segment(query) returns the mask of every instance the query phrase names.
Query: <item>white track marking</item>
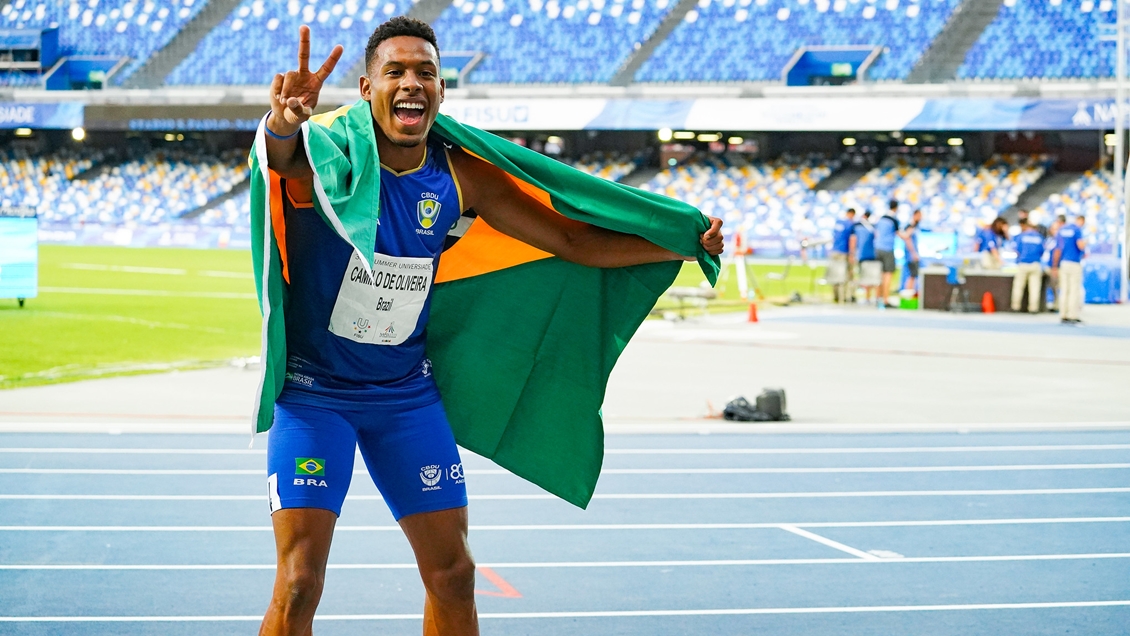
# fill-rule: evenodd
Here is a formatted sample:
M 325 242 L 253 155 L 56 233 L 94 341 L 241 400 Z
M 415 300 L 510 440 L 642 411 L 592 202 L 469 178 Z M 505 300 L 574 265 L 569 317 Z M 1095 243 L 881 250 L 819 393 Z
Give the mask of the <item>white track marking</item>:
M 766 499 L 905 497 L 992 496 L 1062 495 L 1095 494 L 1114 494 L 1130 492 L 1130 487 L 1101 487 L 1095 488 L 1043 489 L 870 491 L 765 492 L 740 493 L 639 493 L 595 494 L 593 500 L 686 500 Z M 152 495 L 130 494 L 0 494 L 0 500 L 102 500 L 125 501 L 247 501 L 264 499 L 262 495 Z M 516 501 L 545 500 L 560 501 L 557 496 L 549 494 L 481 494 L 468 496 L 469 500 Z M 363 501 L 384 501 L 380 495 L 347 495 L 346 500 Z
M 143 296 L 227 299 L 257 299 L 257 295 L 253 293 L 227 292 L 178 291 L 137 289 L 97 288 L 73 287 L 44 287 L 40 286 L 38 291 L 47 293 L 96 295 Z
M 816 565 L 964 563 L 1125 559 L 1130 558 L 1130 553 L 1091 553 L 1086 554 L 1053 554 L 881 558 L 868 554 L 868 559 L 858 558 L 736 559 L 720 560 L 589 561 L 567 562 L 514 562 L 478 563 L 479 566 L 500 569 L 560 569 L 605 568 L 704 567 L 739 567 L 777 565 Z M 0 571 L 237 571 L 276 570 L 276 564 L 129 564 L 117 565 L 95 564 L 30 564 L 24 565 L 9 564 L 0 566 Z M 333 570 L 416 570 L 419 566 L 415 563 L 331 564 L 326 567 Z
M 800 528 L 919 527 L 1098 523 L 1130 523 L 1130 516 L 1117 517 L 967 519 L 947 520 L 864 521 L 772 523 L 714 523 L 660 524 L 556 524 L 472 525 L 468 528 L 473 532 L 494 531 L 616 531 L 667 530 L 723 530 L 778 529 L 785 525 Z M 271 532 L 272 526 L 97 526 L 48 525 L 0 525 L 0 531 L 53 532 Z M 398 525 L 343 525 L 334 527 L 336 532 L 402 531 Z
M 709 616 L 862 613 L 930 612 L 937 611 L 1010 610 L 1110 607 L 1130 607 L 1130 600 L 1107 600 L 1103 601 L 1083 601 L 977 604 L 814 607 L 710 609 L 668 610 L 626 610 L 559 612 L 480 613 L 478 618 L 482 619 L 623 618 L 683 616 Z M 0 622 L 72 622 L 76 623 L 111 622 L 262 622 L 262 615 L 244 615 L 182 616 L 0 616 Z M 348 615 L 316 614 L 314 621 L 355 621 L 422 620 L 423 614 L 366 614 Z
M 832 548 L 852 555 L 866 561 L 879 560 L 879 557 L 846 545 L 836 541 L 794 526 L 786 525 L 781 525 L 780 529 Z
M 242 272 L 213 270 L 202 270 L 197 272 L 200 276 L 223 278 L 229 278 L 254 280 L 254 274 L 251 272 Z
M 846 467 L 723 468 L 647 469 L 603 469 L 600 475 L 665 475 L 722 474 L 827 474 L 979 472 L 1086 470 L 1103 470 L 1130 469 L 1130 463 L 1104 463 L 1100 464 L 1049 464 L 942 466 Z M 264 469 L 110 469 L 88 468 L 0 468 L 0 474 L 147 475 L 265 475 Z M 511 475 L 506 469 L 466 469 L 468 475 Z M 354 469 L 353 475 L 367 475 L 368 471 L 364 469 Z
M 128 273 L 160 273 L 167 276 L 183 276 L 190 271 L 181 269 L 161 268 L 146 268 L 134 267 L 134 265 L 107 265 L 91 263 L 62 263 L 58 266 L 65 269 L 76 269 L 92 271 L 118 271 Z
M 651 454 L 662 455 L 683 454 L 687 455 L 734 454 L 768 455 L 809 454 L 845 454 L 924 453 L 1071 451 L 1093 451 L 1130 450 L 1130 444 L 1093 444 L 1089 445 L 961 446 L 939 447 L 862 447 L 830 448 L 720 448 L 676 449 L 628 449 L 606 448 L 605 455 L 644 455 Z M 182 454 L 186 455 L 235 454 L 266 455 L 265 449 L 238 449 L 208 448 L 184 449 L 168 448 L 24 447 L 0 447 L 0 454 L 9 453 L 124 454 Z
M 1130 444 L 1103 444 L 1101 445 L 1021 445 L 977 446 L 919 447 L 852 447 L 830 448 L 659 448 L 652 449 L 605 448 L 605 455 L 706 455 L 715 454 L 728 455 L 825 454 L 888 453 L 1019 452 L 1082 450 L 1130 450 Z

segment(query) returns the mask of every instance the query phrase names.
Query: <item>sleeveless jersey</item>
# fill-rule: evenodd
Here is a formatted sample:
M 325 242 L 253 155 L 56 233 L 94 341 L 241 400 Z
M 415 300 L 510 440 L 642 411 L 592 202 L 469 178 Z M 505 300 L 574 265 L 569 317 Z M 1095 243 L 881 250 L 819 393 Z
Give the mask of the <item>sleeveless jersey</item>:
M 392 399 L 399 401 L 397 387 L 411 388 L 410 376 L 430 376 L 430 365 L 424 360 L 425 338 L 435 267 L 450 228 L 458 222 L 462 211 L 461 194 L 446 150 L 441 142 L 429 140 L 422 166 L 399 174 L 381 165 L 380 212 L 374 249 L 376 265 L 369 276 L 358 254 L 322 220 L 310 205 L 305 209 L 287 206 L 285 217 L 289 280 L 286 313 L 287 370 L 285 390 L 325 395 L 354 401 Z

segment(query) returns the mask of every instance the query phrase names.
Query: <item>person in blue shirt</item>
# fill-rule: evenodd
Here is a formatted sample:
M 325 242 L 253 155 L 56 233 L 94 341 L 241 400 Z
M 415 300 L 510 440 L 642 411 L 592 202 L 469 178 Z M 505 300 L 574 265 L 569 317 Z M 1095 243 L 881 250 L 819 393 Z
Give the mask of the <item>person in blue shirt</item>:
M 1026 287 L 1028 291 L 1028 313 L 1035 313 L 1039 312 L 1039 303 L 1043 273 L 1041 262 L 1045 250 L 1044 239 L 1038 230 L 1025 220 L 1020 223 L 1021 232 L 1015 239 L 1017 255 L 1017 272 L 1014 278 L 1011 297 L 1011 310 L 1018 313 L 1021 308 L 1021 303 Z
M 997 217 L 986 227 L 979 230 L 975 238 L 976 251 L 980 253 L 982 267 L 986 269 L 1001 269 L 1000 249 L 1003 239 L 1007 238 L 1007 231 L 1008 223 L 1002 217 Z
M 853 260 L 851 254 L 851 239 L 855 223 L 855 208 L 849 208 L 843 217 L 837 220 L 834 228 L 828 273 L 826 277 L 833 286 L 834 301 L 839 302 L 850 302 L 852 294 L 851 289 L 853 278 Z
M 1084 215 L 1075 217 L 1074 223 L 1064 225 L 1056 235 L 1057 241 L 1053 262 L 1059 271 L 1059 285 L 1058 302 L 1061 321 L 1065 324 L 1081 324 L 1080 316 L 1083 303 L 1083 273 L 1081 261 L 1085 253 L 1085 241 L 1083 237 Z
M 912 291 L 916 291 L 917 279 L 919 271 L 920 255 L 918 247 L 918 235 L 922 217 L 921 209 L 914 211 L 911 222 L 899 235 L 904 241 L 906 248 L 906 254 L 904 267 L 906 268 L 905 289 Z
M 870 304 L 875 291 L 881 281 L 881 265 L 876 259 L 874 243 L 875 229 L 870 220 L 871 212 L 865 210 L 862 220 L 854 225 L 850 243 L 850 251 L 854 256 L 860 267 L 860 284 L 865 288 L 866 296 L 866 302 Z
M 891 290 L 891 280 L 896 267 L 894 248 L 896 238 L 899 234 L 900 226 L 896 217 L 899 204 L 896 200 L 890 200 L 887 212 L 875 222 L 874 242 L 876 259 L 881 265 L 882 272 L 879 286 L 878 303 L 879 307 L 895 307 L 887 303 Z

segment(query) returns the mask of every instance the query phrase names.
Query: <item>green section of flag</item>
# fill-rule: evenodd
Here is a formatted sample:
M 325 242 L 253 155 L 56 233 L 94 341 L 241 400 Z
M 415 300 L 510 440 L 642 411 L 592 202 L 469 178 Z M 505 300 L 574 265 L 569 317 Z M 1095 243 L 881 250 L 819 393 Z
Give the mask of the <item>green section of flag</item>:
M 296 466 L 295 474 L 309 476 L 324 476 L 325 460 L 318 458 L 295 458 Z
M 627 342 L 680 270 L 680 261 L 613 269 L 588 268 L 550 257 L 498 271 L 435 285 L 428 331 L 428 352 L 457 442 L 581 508 L 587 506 L 593 494 L 603 459 L 603 431 L 600 410 L 610 372 Z M 638 235 L 679 254 L 695 257 L 711 284 L 716 280 L 720 262 L 702 250 L 698 237 L 710 224 L 696 208 L 677 201 L 587 175 L 550 158 L 440 115 L 433 132 L 548 194 L 555 210 L 568 217 L 612 230 Z M 368 103 L 361 101 L 326 126 L 312 122 L 303 127 L 310 165 L 316 169 L 315 209 L 352 246 L 372 246 L 375 237 L 379 186 L 379 170 Z M 286 302 L 279 251 L 270 223 L 269 177 L 262 163 L 264 134 L 261 125 L 252 154 L 252 250 L 264 321 L 263 376 L 256 414 L 256 430 L 263 432 L 272 425 L 274 400 L 282 389 L 286 359 L 283 314 Z M 357 251 L 371 258 L 371 248 Z

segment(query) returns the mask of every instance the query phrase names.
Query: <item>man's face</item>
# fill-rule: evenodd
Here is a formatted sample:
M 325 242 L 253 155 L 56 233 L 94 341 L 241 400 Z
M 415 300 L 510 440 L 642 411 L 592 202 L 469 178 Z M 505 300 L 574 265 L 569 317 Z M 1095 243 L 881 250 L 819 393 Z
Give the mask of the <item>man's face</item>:
M 1085 219 L 1081 217 L 1077 217 L 1075 220 L 1075 224 L 1080 227 L 1083 227 L 1085 224 Z
M 427 40 L 410 36 L 398 36 L 384 41 L 378 47 L 368 69 L 368 74 L 359 80 L 363 99 L 370 102 L 372 115 L 378 127 L 391 142 L 401 147 L 414 147 L 425 141 L 443 100 L 445 84 L 439 76 L 439 63 L 437 51 Z

